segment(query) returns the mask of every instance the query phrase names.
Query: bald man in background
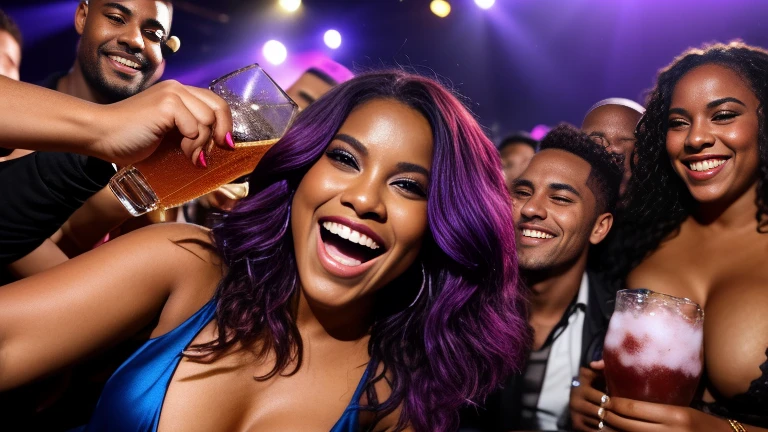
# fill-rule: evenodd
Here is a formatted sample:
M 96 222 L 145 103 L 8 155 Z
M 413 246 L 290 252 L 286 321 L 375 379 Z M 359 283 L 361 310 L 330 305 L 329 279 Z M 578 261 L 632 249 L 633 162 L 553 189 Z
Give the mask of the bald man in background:
M 608 98 L 598 102 L 589 109 L 585 117 L 581 128 L 592 140 L 608 149 L 611 153 L 624 155 L 624 176 L 620 189 L 620 195 L 623 196 L 632 173 L 630 164 L 636 141 L 634 131 L 645 110 L 641 105 L 631 100 L 623 98 Z

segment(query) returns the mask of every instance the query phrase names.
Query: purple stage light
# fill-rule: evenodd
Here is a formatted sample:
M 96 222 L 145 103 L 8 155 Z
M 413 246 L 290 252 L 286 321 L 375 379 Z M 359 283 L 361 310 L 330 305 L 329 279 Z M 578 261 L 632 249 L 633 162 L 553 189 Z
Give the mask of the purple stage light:
M 324 35 L 324 41 L 327 46 L 332 49 L 336 49 L 339 48 L 342 42 L 341 34 L 337 30 L 331 29 L 326 31 Z
M 536 126 L 531 130 L 530 134 L 532 138 L 538 141 L 542 140 L 547 133 L 549 132 L 550 128 L 546 125 L 541 124 Z

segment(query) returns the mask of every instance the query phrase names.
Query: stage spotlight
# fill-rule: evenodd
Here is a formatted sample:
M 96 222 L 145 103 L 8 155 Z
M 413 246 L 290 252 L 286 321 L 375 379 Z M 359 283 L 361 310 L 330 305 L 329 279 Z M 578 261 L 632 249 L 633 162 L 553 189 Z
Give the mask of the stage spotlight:
M 280 42 L 276 40 L 270 40 L 264 44 L 262 52 L 266 60 L 270 63 L 274 65 L 278 65 L 282 63 L 286 60 L 287 56 L 287 50 L 285 46 Z
M 342 42 L 341 34 L 336 30 L 332 29 L 325 32 L 324 37 L 324 41 L 326 45 L 330 48 L 335 49 L 339 48 Z
M 279 0 L 279 4 L 282 8 L 288 12 L 295 12 L 301 5 L 301 0 Z
M 480 7 L 484 9 L 488 9 L 494 5 L 495 1 L 496 0 L 475 0 L 475 3 Z
M 451 11 L 451 7 L 449 3 L 444 0 L 433 0 L 430 4 L 430 10 L 436 15 L 441 18 L 444 18 L 449 15 Z

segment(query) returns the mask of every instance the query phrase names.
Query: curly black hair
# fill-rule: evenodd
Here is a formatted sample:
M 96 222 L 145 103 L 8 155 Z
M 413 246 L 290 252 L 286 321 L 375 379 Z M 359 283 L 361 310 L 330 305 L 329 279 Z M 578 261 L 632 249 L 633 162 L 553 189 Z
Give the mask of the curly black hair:
M 632 174 L 618 219 L 617 230 L 604 256 L 609 272 L 609 277 L 618 288 L 630 271 L 634 268 L 666 238 L 675 233 L 681 224 L 692 212 L 696 203 L 683 182 L 674 170 L 666 152 L 666 138 L 668 126 L 668 116 L 673 90 L 680 79 L 688 72 L 702 65 L 715 64 L 729 68 L 738 74 L 751 89 L 759 101 L 758 113 L 759 123 L 758 139 L 759 165 L 756 206 L 757 231 L 762 232 L 765 225 L 764 217 L 768 212 L 768 131 L 766 127 L 765 107 L 768 102 L 768 51 L 736 41 L 726 44 L 719 43 L 685 51 L 668 66 L 659 72 L 656 85 L 648 95 L 645 114 L 638 125 L 636 132 L 637 139 L 635 160 L 632 161 Z
M 540 150 L 553 149 L 566 151 L 575 155 L 589 163 L 591 168 L 587 184 L 595 196 L 600 213 L 614 213 L 618 202 L 620 184 L 623 176 L 623 156 L 609 152 L 604 147 L 597 144 L 585 133 L 571 125 L 563 123 L 554 128 L 545 136 L 540 145 Z

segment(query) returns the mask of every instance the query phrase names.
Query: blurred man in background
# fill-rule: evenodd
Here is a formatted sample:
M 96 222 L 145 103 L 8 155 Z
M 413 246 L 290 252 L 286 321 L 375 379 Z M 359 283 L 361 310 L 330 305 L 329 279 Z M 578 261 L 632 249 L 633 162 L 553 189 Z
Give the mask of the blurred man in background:
M 498 146 L 499 153 L 502 161 L 502 166 L 506 181 L 507 189 L 511 191 L 511 186 L 513 182 L 526 168 L 537 150 L 538 145 L 538 141 L 534 140 L 530 135 L 524 132 L 519 132 L 503 139 Z
M 0 9 L 0 74 L 15 80 L 19 80 L 19 73 L 21 61 L 21 51 L 22 39 L 20 31 L 13 20 Z
M 608 98 L 598 102 L 589 109 L 582 124 L 582 129 L 592 140 L 608 149 L 612 153 L 623 155 L 624 159 L 624 175 L 620 190 L 621 197 L 625 193 L 626 187 L 631 176 L 631 161 L 636 142 L 634 131 L 645 110 L 642 106 L 632 100 L 621 98 Z

